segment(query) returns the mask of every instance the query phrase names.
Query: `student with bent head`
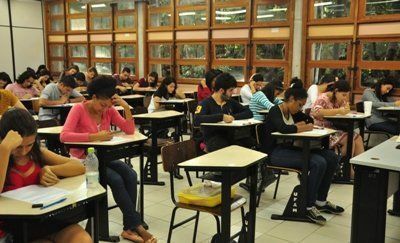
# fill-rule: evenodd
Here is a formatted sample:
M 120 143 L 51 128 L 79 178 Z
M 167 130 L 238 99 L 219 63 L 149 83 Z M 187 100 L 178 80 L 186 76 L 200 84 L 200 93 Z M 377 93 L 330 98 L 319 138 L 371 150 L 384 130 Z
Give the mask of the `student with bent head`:
M 120 73 L 121 74 L 114 74 L 113 77 L 116 81 L 117 82 L 117 86 L 116 87 L 120 94 L 124 94 L 128 92 L 128 91 L 127 87 L 131 87 L 133 85 L 133 81 L 130 78 L 131 73 L 131 69 L 127 67 L 124 67 Z
M 259 111 L 264 110 L 270 110 L 273 106 L 278 105 L 283 102 L 277 97 L 277 96 L 281 94 L 283 91 L 283 87 L 282 82 L 274 81 L 268 83 L 265 87 L 253 94 L 250 101 L 249 107 L 252 112 L 255 119 L 262 121 L 264 120 L 264 115 L 260 114 L 259 115 Z
M 158 80 L 158 73 L 156 72 L 151 72 L 150 74 L 149 72 L 147 79 L 143 78 L 142 78 L 137 82 L 134 84 L 133 89 L 135 91 L 146 91 L 157 88 Z
M 77 176 L 85 173 L 85 168 L 79 161 L 58 155 L 40 146 L 40 142 L 37 138 L 37 126 L 35 121 L 32 117 L 29 112 L 23 109 L 12 108 L 3 115 L 0 121 L 0 136 L 1 140 L 0 149 L 0 192 L 8 191 L 31 185 L 38 184 L 47 187 L 57 184 L 61 178 Z M 85 230 L 78 225 L 65 222 L 45 223 L 35 226 L 29 231 L 28 240 L 36 242 L 77 243 L 88 243 L 92 242 L 91 238 Z M 0 227 L 0 242 L 9 242 L 5 239 L 13 234 L 21 234 L 21 232 L 14 232 L 11 224 L 8 228 L 6 224 L 4 232 Z M 9 232 L 6 231 L 9 227 Z
M 176 81 L 174 78 L 170 77 L 165 77 L 160 86 L 157 90 L 153 95 L 148 108 L 148 113 L 151 113 L 161 109 L 162 105 L 158 102 L 168 100 L 172 98 L 184 99 L 185 97 L 184 93 L 180 92 L 180 90 L 178 90 L 178 86 Z
M 263 88 L 264 84 L 264 80 L 263 75 L 259 73 L 256 73 L 252 75 L 248 83 L 243 86 L 240 91 L 241 99 L 243 104 L 248 105 L 250 102 L 252 95 Z
M 307 92 L 308 93 L 308 97 L 305 105 L 303 108 L 304 110 L 311 109 L 313 105 L 319 96 L 327 91 L 328 86 L 333 85 L 335 81 L 335 76 L 331 74 L 326 74 L 319 80 L 318 84 L 314 84 L 310 86 Z
M 85 75 L 85 79 L 87 83 L 90 83 L 94 78 L 98 76 L 98 73 L 96 68 L 94 67 L 89 67 L 86 72 Z
M 209 97 L 210 97 L 213 92 L 213 88 L 215 83 L 216 77 L 222 73 L 222 71 L 218 69 L 212 69 L 205 73 L 205 79 L 201 80 L 199 86 L 198 84 L 198 88 L 197 99 L 199 103 L 205 99 Z
M 34 82 L 36 77 L 34 72 L 30 71 L 27 70 L 20 75 L 15 83 L 7 85 L 6 90 L 10 91 L 20 99 L 29 99 L 33 97 L 36 97 L 40 95 L 40 91 L 36 89 L 33 85 Z
M 11 84 L 12 82 L 10 76 L 5 72 L 0 72 L 0 89 L 5 89 L 7 85 Z

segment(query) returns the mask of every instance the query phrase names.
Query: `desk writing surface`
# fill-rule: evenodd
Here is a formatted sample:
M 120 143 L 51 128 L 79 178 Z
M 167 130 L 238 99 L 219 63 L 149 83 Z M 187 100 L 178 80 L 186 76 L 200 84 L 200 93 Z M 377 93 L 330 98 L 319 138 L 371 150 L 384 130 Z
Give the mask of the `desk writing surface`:
M 39 120 L 38 115 L 34 115 L 32 116 L 36 122 L 37 121 Z
M 235 93 L 231 95 L 233 96 L 231 97 L 240 97 L 241 95 L 237 93 Z
M 171 104 L 182 103 L 186 103 L 192 101 L 194 101 L 194 99 L 190 98 L 186 98 L 184 99 L 171 99 L 163 101 L 161 101 L 158 103 L 165 104 Z
M 258 161 L 267 157 L 267 154 L 263 153 L 250 149 L 235 145 L 233 145 L 210 153 L 209 153 L 187 161 L 180 163 L 179 167 L 211 167 L 219 168 L 223 167 L 228 168 L 241 168 L 246 167 Z
M 33 209 L 31 204 L 25 202 L 12 199 L 0 196 L 0 216 L 15 215 L 25 215 L 29 216 L 42 215 L 51 212 L 55 210 L 99 195 L 105 193 L 105 189 L 99 184 L 96 188 L 86 188 L 86 179 L 85 175 L 81 175 L 77 176 L 63 179 L 58 183 L 54 186 L 68 191 L 71 193 L 67 195 L 67 200 L 61 203 L 55 205 L 43 210 L 41 210 L 38 208 Z
M 42 106 L 42 108 L 49 109 L 58 108 L 71 107 L 75 105 L 76 104 L 78 103 L 65 103 L 67 104 L 53 105 Z
M 215 123 L 201 123 L 201 126 L 207 126 L 226 127 L 241 127 L 258 125 L 263 123 L 262 121 L 256 120 L 253 118 L 249 119 L 235 120 L 231 123 L 227 123 L 223 121 Z
M 114 108 L 118 111 L 124 111 L 124 108 L 121 106 L 114 106 Z M 133 107 L 130 106 L 129 107 L 132 111 Z
M 289 137 L 296 138 L 302 138 L 300 137 L 309 138 L 322 138 L 330 135 L 335 133 L 336 131 L 336 130 L 324 128 L 325 129 L 314 129 L 311 131 L 303 132 L 299 133 L 295 133 L 283 134 L 279 132 L 275 132 L 271 134 L 274 136 L 285 137 L 291 138 Z
M 168 110 L 166 111 L 158 111 L 151 113 L 146 113 L 132 116 L 135 118 L 146 119 L 160 119 L 174 117 L 178 116 L 182 116 L 185 114 L 183 113 L 172 110 Z
M 108 141 L 101 141 L 81 142 L 65 142 L 64 144 L 73 146 L 74 145 L 78 145 L 99 146 L 113 146 L 120 145 L 133 142 L 137 142 L 144 141 L 148 139 L 146 136 L 137 131 L 135 131 L 135 133 L 131 135 L 128 135 L 121 132 L 115 134 L 112 140 Z
M 41 98 L 39 97 L 31 97 L 33 98 L 25 99 L 18 99 L 22 102 L 37 101 Z
M 371 115 L 366 115 L 363 113 L 353 113 L 351 112 L 345 115 L 340 115 L 328 116 L 324 116 L 324 118 L 329 119 L 333 119 L 331 118 L 338 119 L 363 119 L 371 117 Z
M 400 171 L 400 149 L 396 149 L 396 146 L 400 144 L 400 143 L 396 142 L 397 137 L 393 137 L 378 145 L 351 159 L 350 163 L 357 165 L 369 166 L 370 167 L 385 169 L 396 171 Z
M 63 128 L 63 126 L 54 126 L 56 127 L 52 127 L 42 128 L 38 129 L 38 134 L 60 134 Z
M 377 110 L 382 111 L 400 111 L 400 107 L 389 106 L 387 107 L 381 107 L 377 108 Z
M 146 96 L 138 94 L 134 94 L 132 95 L 128 95 L 120 96 L 120 98 L 125 99 L 141 99 L 145 97 Z

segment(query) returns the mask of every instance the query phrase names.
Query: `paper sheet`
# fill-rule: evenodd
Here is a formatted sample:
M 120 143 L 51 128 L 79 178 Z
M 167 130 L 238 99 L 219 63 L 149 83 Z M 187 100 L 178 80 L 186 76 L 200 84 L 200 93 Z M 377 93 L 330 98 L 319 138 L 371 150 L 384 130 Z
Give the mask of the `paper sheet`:
M 70 193 L 69 191 L 54 187 L 45 187 L 36 185 L 29 186 L 10 191 L 0 194 L 0 196 L 9 198 L 33 204 L 45 203 L 49 202 L 66 197 Z
M 312 131 L 302 132 L 302 134 L 313 135 L 324 135 L 328 133 L 327 130 L 323 129 L 313 129 Z
M 262 123 L 254 119 L 246 119 L 244 120 L 234 120 L 231 124 L 243 126 L 246 125 L 247 125 Z M 230 123 L 226 123 L 223 121 L 219 123 L 229 124 Z

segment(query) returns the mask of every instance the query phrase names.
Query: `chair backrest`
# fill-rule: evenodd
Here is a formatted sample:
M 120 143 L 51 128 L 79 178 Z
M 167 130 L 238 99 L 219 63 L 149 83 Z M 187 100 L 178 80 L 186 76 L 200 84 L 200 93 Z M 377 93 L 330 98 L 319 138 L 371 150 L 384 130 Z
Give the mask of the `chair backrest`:
M 169 145 L 163 146 L 161 149 L 161 154 L 164 172 L 173 172 L 175 169 L 177 164 L 178 164 L 187 160 L 197 157 L 196 146 L 195 141 L 193 140 L 186 140 L 186 141 L 174 143 Z
M 354 105 L 356 105 L 356 111 L 359 112 L 364 112 L 364 106 L 363 102 L 358 102 Z

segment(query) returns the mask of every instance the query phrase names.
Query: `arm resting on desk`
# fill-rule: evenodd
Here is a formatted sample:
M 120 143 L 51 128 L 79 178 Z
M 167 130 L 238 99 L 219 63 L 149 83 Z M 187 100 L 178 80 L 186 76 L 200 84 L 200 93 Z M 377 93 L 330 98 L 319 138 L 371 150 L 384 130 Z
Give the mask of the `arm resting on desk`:
M 362 97 L 362 101 L 372 101 L 372 107 L 375 108 L 395 106 L 395 102 L 385 102 L 378 99 L 373 90 L 367 89 L 364 92 Z
M 42 155 L 41 159 L 44 164 L 49 166 L 52 172 L 59 177 L 70 177 L 80 175 L 85 173 L 85 167 L 80 161 L 62 156 L 52 152 L 44 148 L 41 148 Z
M 238 102 L 235 100 L 231 100 L 232 104 L 233 112 L 232 116 L 237 120 L 249 119 L 253 117 L 253 114 L 249 108 L 242 105 Z
M 0 185 L 0 192 L 2 192 L 4 187 L 5 181 L 7 174 L 8 167 L 10 155 L 11 155 L 11 149 L 3 144 L 0 144 Z

